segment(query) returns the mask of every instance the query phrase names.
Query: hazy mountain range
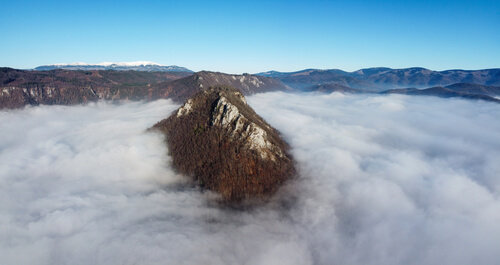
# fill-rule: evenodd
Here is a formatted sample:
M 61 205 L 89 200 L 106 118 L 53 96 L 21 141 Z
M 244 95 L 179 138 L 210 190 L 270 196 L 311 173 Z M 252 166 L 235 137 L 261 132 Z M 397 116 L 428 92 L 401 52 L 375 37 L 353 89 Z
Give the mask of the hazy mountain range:
M 380 92 L 388 89 L 413 87 L 414 88 L 426 88 L 436 86 L 446 86 L 458 83 L 469 83 L 490 86 L 500 86 L 500 69 L 468 70 L 457 70 L 435 71 L 423 68 L 392 69 L 390 68 L 369 68 L 359 70 L 352 72 L 346 72 L 338 69 L 326 70 L 310 69 L 294 72 L 285 73 L 273 71 L 256 74 L 263 76 L 275 78 L 296 89 L 303 89 L 311 86 L 323 84 L 337 84 L 349 87 L 363 90 Z
M 130 63 L 104 63 L 93 65 L 83 63 L 51 65 L 38 67 L 34 70 L 20 70 L 9 68 L 0 68 L 0 108 L 18 108 L 26 105 L 53 104 L 69 105 L 99 100 L 153 100 L 163 98 L 170 98 L 181 103 L 198 91 L 216 85 L 225 85 L 237 88 L 247 95 L 269 91 L 343 93 L 397 93 L 411 95 L 424 95 L 446 97 L 460 97 L 470 99 L 478 99 L 499 102 L 500 90 L 500 69 L 434 71 L 422 68 L 393 69 L 387 68 L 372 68 L 349 72 L 335 69 L 327 70 L 310 69 L 288 73 L 272 71 L 253 75 L 248 74 L 238 75 L 204 71 L 194 73 L 184 67 L 164 66 L 149 62 L 134 62 Z
M 181 67 L 173 65 L 169 66 L 163 65 L 157 63 L 145 61 L 139 61 L 135 62 L 120 62 L 122 63 L 105 62 L 96 64 L 80 63 L 61 64 L 45 65 L 36 67 L 34 70 L 40 71 L 44 71 L 57 69 L 74 70 L 106 70 L 127 71 L 131 70 L 136 71 L 144 71 L 175 72 L 194 72 L 184 67 Z
M 499 103 L 500 103 L 500 99 L 496 98 L 495 96 L 500 94 L 500 87 L 484 86 L 472 84 L 465 83 L 461 83 L 444 87 L 438 86 L 425 89 L 408 88 L 404 89 L 393 89 L 381 92 L 383 94 L 403 94 L 410 95 L 433 96 L 437 96 L 445 98 L 457 97 L 469 99 L 477 99 Z

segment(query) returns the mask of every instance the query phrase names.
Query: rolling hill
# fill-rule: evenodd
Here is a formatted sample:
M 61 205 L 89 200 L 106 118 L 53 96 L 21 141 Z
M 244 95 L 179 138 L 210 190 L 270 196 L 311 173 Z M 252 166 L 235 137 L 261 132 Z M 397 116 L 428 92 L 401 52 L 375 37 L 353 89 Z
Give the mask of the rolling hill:
M 446 86 L 458 83 L 467 83 L 488 86 L 500 86 L 500 69 L 468 70 L 457 70 L 435 71 L 423 68 L 417 68 L 395 69 L 379 67 L 373 68 L 362 69 L 352 72 L 346 72 L 338 69 L 324 70 L 310 69 L 294 72 L 286 73 L 273 71 L 256 74 L 275 78 L 295 89 L 302 89 L 316 85 L 333 84 L 337 84 L 357 89 L 361 89 L 371 91 L 385 91 L 383 90 L 405 87 L 426 88 L 436 86 Z

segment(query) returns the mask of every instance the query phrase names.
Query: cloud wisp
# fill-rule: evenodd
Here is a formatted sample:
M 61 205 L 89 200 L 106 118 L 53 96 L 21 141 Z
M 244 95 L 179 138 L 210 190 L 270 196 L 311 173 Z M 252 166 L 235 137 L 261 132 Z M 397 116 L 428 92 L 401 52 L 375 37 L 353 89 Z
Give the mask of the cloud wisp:
M 500 241 L 500 125 L 496 120 L 500 113 L 499 105 L 483 102 L 424 97 L 347 95 L 288 94 L 277 92 L 256 95 L 248 98 L 249 104 L 271 124 L 279 129 L 292 147 L 301 176 L 285 187 L 283 193 L 293 193 L 297 199 L 288 209 L 282 209 L 277 203 L 247 212 L 223 210 L 208 203 L 213 194 L 198 191 L 171 169 L 162 136 L 144 131 L 179 106 L 169 101 L 115 104 L 101 103 L 73 107 L 45 106 L 0 113 L 0 239 L 0 259 L 7 264 L 328 264 L 493 264 L 500 258 L 496 249 Z

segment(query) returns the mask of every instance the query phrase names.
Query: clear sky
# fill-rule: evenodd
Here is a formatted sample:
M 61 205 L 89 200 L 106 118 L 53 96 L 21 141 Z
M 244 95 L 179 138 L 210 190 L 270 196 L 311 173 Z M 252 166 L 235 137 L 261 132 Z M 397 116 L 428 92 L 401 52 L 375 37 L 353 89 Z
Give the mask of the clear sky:
M 167 65 L 179 65 L 194 70 L 208 70 L 232 73 L 253 73 L 270 70 L 293 71 L 308 68 L 355 70 L 362 68 L 382 66 L 396 68 L 420 66 L 434 70 L 457 69 L 479 69 L 500 67 L 500 1 L 429 0 L 407 1 L 293 1 L 168 1 L 150 0 L 134 1 L 52 0 L 40 1 L 18 0 L 0 0 L 0 66 L 27 69 L 46 64 L 79 62 L 96 63 L 104 62 L 151 61 Z

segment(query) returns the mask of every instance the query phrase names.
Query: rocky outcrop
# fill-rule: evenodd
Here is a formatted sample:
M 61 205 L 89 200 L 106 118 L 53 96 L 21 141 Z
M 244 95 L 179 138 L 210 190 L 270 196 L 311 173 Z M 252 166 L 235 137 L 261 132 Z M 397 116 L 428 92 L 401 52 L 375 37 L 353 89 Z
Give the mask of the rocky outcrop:
M 226 86 L 217 86 L 199 92 L 189 99 L 175 112 L 168 118 L 157 123 L 153 128 L 165 133 L 170 155 L 172 156 L 173 166 L 182 173 L 192 177 L 201 187 L 217 192 L 222 195 L 222 201 L 229 203 L 237 203 L 268 198 L 277 191 L 281 184 L 294 175 L 295 170 L 292 158 L 288 152 L 289 147 L 276 130 L 269 125 L 248 106 L 242 93 L 237 89 Z
M 248 95 L 265 92 L 276 91 L 291 91 L 292 89 L 278 80 L 271 78 L 261 76 L 245 74 L 241 75 L 234 75 L 217 72 L 201 71 L 189 76 L 170 82 L 160 83 L 156 85 L 157 89 L 153 90 L 161 94 L 153 94 L 155 98 L 169 98 L 182 103 L 198 91 L 206 89 L 213 86 L 222 85 L 234 87 L 241 91 L 244 95 Z

